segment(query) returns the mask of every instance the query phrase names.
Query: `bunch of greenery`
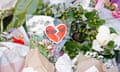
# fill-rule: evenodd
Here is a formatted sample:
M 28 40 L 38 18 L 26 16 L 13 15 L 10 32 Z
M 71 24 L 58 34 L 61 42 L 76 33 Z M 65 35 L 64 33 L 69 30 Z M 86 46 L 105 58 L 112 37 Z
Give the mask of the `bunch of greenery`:
M 97 32 L 98 27 L 104 24 L 105 22 L 104 20 L 100 19 L 97 13 L 98 12 L 94 10 L 90 12 L 89 12 L 83 9 L 82 6 L 79 5 L 75 7 L 70 7 L 63 12 L 62 11 L 62 15 L 59 17 L 62 19 L 67 19 L 71 21 L 70 37 L 71 37 L 65 45 L 65 51 L 69 54 L 71 58 L 74 58 L 79 52 L 83 52 L 84 55 L 87 51 L 89 51 L 93 50 L 91 49 L 92 45 L 92 41 L 95 39 Z

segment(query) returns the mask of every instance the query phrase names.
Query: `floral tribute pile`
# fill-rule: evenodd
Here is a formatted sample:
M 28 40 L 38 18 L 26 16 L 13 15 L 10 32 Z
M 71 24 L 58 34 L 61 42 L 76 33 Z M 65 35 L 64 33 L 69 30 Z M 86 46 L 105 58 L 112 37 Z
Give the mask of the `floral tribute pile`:
M 18 71 L 27 72 L 40 72 L 44 70 L 44 72 L 50 71 L 51 72 L 55 72 L 55 68 L 57 72 L 64 72 L 67 68 L 67 72 L 75 72 L 73 71 L 82 72 L 106 72 L 110 69 L 117 72 L 117 68 L 112 68 L 117 65 L 115 64 L 117 63 L 113 60 L 117 57 L 115 53 L 120 51 L 120 36 L 115 29 L 106 25 L 106 20 L 102 19 L 99 15 L 99 13 L 98 9 L 103 6 L 104 6 L 109 9 L 113 10 L 111 16 L 112 14 L 115 18 L 119 19 L 119 11 L 118 6 L 117 6 L 112 2 L 108 2 L 110 1 L 106 0 L 106 2 L 98 0 L 83 0 L 70 3 L 63 1 L 58 4 L 55 4 L 48 1 L 30 0 L 18 0 L 14 8 L 2 9 L 0 11 L 0 23 L 0 57 L 0 72 L 4 72 L 7 71 L 3 68 L 8 67 L 10 72 Z M 7 22 L 7 24 L 5 27 L 5 21 L 9 15 L 11 18 L 10 22 Z M 88 65 L 89 61 L 94 63 Z M 18 63 L 18 68 L 14 68 Z M 84 65 L 85 63 L 85 67 L 80 66 L 83 64 Z M 87 5 L 82 3 L 87 2 Z M 6 65 L 2 64 L 4 63 L 8 64 Z M 117 12 L 117 15 L 114 14 Z M 88 61 L 84 61 L 87 59 Z M 12 66 L 9 64 L 13 64 Z M 12 56 L 11 58 L 9 57 Z

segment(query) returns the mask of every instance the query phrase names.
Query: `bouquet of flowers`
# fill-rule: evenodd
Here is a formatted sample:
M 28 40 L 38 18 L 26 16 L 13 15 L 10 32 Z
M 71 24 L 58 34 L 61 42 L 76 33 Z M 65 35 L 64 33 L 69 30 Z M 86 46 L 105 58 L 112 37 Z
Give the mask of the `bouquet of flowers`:
M 43 55 L 55 64 L 57 71 L 60 72 L 60 68 L 66 69 L 70 68 L 68 69 L 72 72 L 72 64 L 71 59 L 75 59 L 77 60 L 78 55 L 81 54 L 85 56 L 89 56 L 90 57 L 95 58 L 104 62 L 109 61 L 107 60 L 115 58 L 115 53 L 116 51 L 120 51 L 120 44 L 119 40 L 120 38 L 119 36 L 113 28 L 105 26 L 105 20 L 101 19 L 98 14 L 97 10 L 94 10 L 94 8 L 90 10 L 84 9 L 84 7 L 78 4 L 79 5 L 71 5 L 68 7 L 67 8 L 63 2 L 62 7 L 65 9 L 63 9 L 58 5 L 51 5 L 47 3 L 44 4 L 42 1 L 36 0 L 26 0 L 24 3 L 24 0 L 19 0 L 14 10 L 12 19 L 10 23 L 4 31 L 7 31 L 9 35 L 9 30 L 11 34 L 11 32 L 10 29 L 15 28 L 17 28 L 22 25 L 24 26 L 26 32 L 27 32 L 25 36 L 22 34 L 24 36 L 17 36 L 17 35 L 22 32 L 15 33 L 17 32 L 14 30 L 13 29 L 12 33 L 13 36 L 9 38 L 5 34 L 1 32 L 1 37 L 2 35 L 1 41 L 5 41 L 6 39 L 15 43 L 28 46 L 31 48 L 38 48 L 38 49 L 42 55 Z M 36 56 L 39 57 L 41 56 L 43 58 L 38 52 L 37 52 Z M 28 67 L 32 65 L 33 64 L 26 64 Z M 60 64 L 62 64 L 64 65 L 62 68 Z M 52 67 L 52 69 L 54 69 L 53 65 L 51 65 Z M 37 16 L 39 15 L 45 15 L 43 16 Z M 29 59 L 29 55 L 28 54 L 28 58 L 27 61 Z M 26 14 L 28 14 L 27 17 L 26 19 Z M 15 37 L 13 34 L 16 34 Z M 27 39 L 26 37 L 27 35 L 28 37 Z M 10 33 L 9 37 L 11 35 Z M 29 54 L 32 55 L 32 53 Z M 21 6 L 22 4 L 22 8 Z

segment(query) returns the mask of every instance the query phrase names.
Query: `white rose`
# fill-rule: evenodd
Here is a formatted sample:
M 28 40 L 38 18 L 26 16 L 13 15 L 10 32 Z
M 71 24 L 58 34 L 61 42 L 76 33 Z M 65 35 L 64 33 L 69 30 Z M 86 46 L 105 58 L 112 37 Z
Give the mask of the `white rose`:
M 111 35 L 107 33 L 98 33 L 96 37 L 97 41 L 99 42 L 100 46 L 104 46 L 107 45 L 110 40 L 112 40 Z
M 92 49 L 93 49 L 97 51 L 103 51 L 103 50 L 100 46 L 100 45 L 97 40 L 94 40 L 92 44 Z
M 99 27 L 98 32 L 101 33 L 105 33 L 110 34 L 110 31 L 108 27 L 103 25 Z

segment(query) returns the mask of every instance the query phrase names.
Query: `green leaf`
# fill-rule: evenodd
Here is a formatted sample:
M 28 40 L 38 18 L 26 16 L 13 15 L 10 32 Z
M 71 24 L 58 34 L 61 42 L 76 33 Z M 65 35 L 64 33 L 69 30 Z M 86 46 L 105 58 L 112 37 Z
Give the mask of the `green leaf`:
M 110 33 L 117 33 L 114 28 L 110 27 L 109 30 L 110 28 Z
M 75 20 L 74 17 L 74 15 L 72 11 L 68 11 L 70 12 L 67 12 L 67 16 L 71 21 Z
M 15 8 L 15 9 L 12 21 L 11 22 L 7 27 L 7 31 L 8 30 L 12 28 L 17 27 L 24 24 L 25 23 L 26 15 L 29 14 L 33 14 L 36 10 L 39 3 L 39 0 L 18 0 L 18 2 Z
M 105 20 L 101 19 L 100 21 L 101 25 L 105 24 Z
M 107 48 L 106 48 L 103 53 L 103 56 L 106 58 L 111 59 L 115 57 L 115 55 L 113 54 L 111 49 Z
M 79 4 L 79 9 L 81 14 L 83 14 L 84 10 L 82 6 L 80 5 Z
M 114 48 L 114 41 L 110 41 L 108 44 L 108 48 L 110 49 Z
M 46 57 L 47 59 L 48 57 L 48 53 L 49 53 L 47 49 L 45 47 L 39 46 L 38 47 L 39 51 L 43 54 L 42 55 Z
M 79 53 L 80 49 L 80 44 L 78 42 L 74 41 L 68 41 L 65 45 L 65 52 L 68 53 L 71 58 L 73 58 Z
M 87 12 L 85 15 L 85 17 L 89 19 L 93 19 L 96 14 L 96 11 L 94 10 L 90 12 Z
M 65 45 L 66 49 L 71 49 L 80 48 L 80 44 L 78 42 L 74 41 L 68 41 Z

